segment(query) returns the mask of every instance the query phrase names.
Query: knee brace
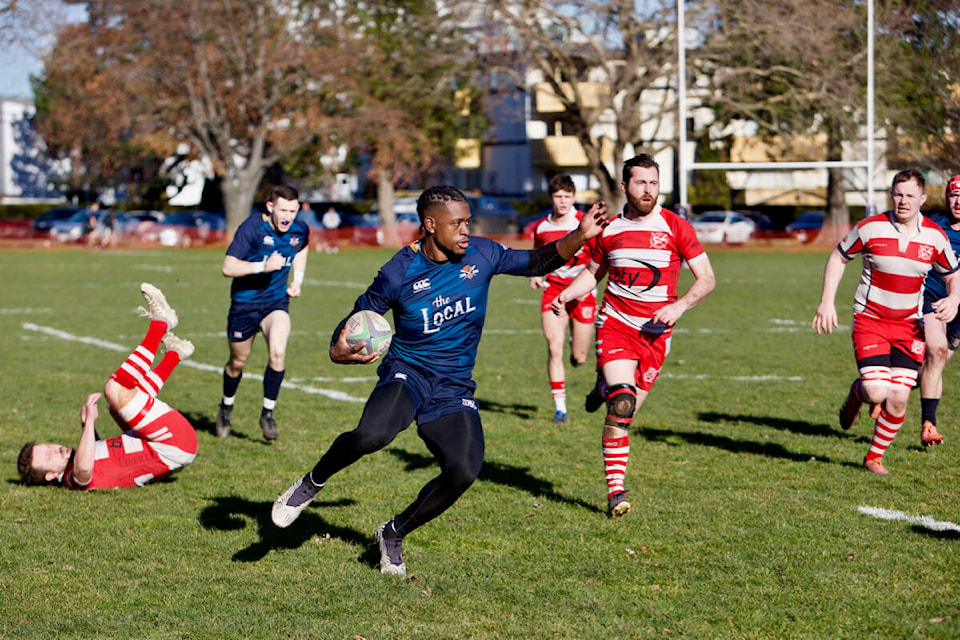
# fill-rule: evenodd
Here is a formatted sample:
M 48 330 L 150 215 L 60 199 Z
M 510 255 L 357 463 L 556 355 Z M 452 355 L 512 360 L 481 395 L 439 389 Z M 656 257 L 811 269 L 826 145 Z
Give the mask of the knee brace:
M 606 396 L 607 406 L 607 415 L 606 424 L 619 427 L 624 429 L 628 428 L 636 408 L 636 387 L 629 384 L 619 384 L 608 387 Z

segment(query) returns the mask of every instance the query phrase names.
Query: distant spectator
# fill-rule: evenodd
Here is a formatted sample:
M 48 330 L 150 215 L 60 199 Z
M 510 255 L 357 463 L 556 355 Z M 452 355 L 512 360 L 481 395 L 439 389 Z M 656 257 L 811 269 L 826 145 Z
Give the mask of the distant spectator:
M 300 220 L 301 220 L 310 227 L 319 227 L 319 222 L 315 212 L 313 211 L 309 202 L 304 201 L 301 205 L 301 209 L 299 215 Z
M 99 216 L 99 210 L 100 206 L 98 202 L 93 202 L 88 209 L 88 217 L 85 225 L 83 231 L 86 236 L 86 244 L 88 248 L 95 248 L 99 243 L 99 234 L 98 230 Z
M 113 210 L 111 210 L 105 215 L 100 233 L 100 246 L 103 250 L 108 247 L 115 250 L 117 243 L 117 213 Z

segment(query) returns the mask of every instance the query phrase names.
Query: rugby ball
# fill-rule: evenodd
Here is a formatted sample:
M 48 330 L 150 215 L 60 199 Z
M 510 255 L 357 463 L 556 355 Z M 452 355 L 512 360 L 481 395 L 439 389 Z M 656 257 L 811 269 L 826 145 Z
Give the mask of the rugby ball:
M 377 354 L 382 357 L 388 351 L 392 338 L 392 330 L 388 321 L 382 316 L 370 310 L 361 310 L 350 316 L 345 326 L 345 339 L 351 346 L 362 345 L 363 348 L 358 352 L 363 355 Z

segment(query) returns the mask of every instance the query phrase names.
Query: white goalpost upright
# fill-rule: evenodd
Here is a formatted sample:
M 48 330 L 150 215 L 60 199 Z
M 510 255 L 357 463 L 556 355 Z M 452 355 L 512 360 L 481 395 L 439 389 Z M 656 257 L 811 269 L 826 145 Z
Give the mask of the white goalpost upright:
M 688 209 L 688 172 L 694 170 L 782 170 L 848 168 L 866 168 L 866 206 L 868 212 L 877 210 L 874 200 L 875 141 L 874 82 L 874 1 L 868 1 L 867 24 L 868 33 L 866 110 L 867 114 L 867 144 L 865 161 L 762 162 L 688 162 L 686 154 L 687 141 L 686 118 L 687 112 L 686 73 L 685 0 L 677 0 L 678 60 L 678 125 L 679 143 L 677 151 L 679 204 L 684 210 Z

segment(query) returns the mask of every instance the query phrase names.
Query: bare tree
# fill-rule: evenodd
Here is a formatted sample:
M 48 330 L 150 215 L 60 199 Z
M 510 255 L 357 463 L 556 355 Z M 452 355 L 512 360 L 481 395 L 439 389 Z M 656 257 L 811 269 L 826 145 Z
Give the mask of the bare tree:
M 564 108 L 552 123 L 554 131 L 577 137 L 584 150 L 592 173 L 598 180 L 601 198 L 611 203 L 623 202 L 618 188 L 620 164 L 626 155 L 643 150 L 654 153 L 676 142 L 675 108 L 676 39 L 675 3 L 657 0 L 639 3 L 632 0 L 592 0 L 570 1 L 532 0 L 491 0 L 493 25 L 500 25 L 505 36 L 515 41 L 508 54 L 491 57 L 491 70 L 512 72 L 520 88 L 545 91 Z
M 843 143 L 856 140 L 866 117 L 867 27 L 866 7 L 862 2 L 848 0 L 826 3 L 803 0 L 717 0 L 715 32 L 709 34 L 705 47 L 694 54 L 701 77 L 711 77 L 713 91 L 711 104 L 721 122 L 744 120 L 756 123 L 764 136 L 777 139 L 779 148 L 790 148 L 806 136 L 824 133 L 826 141 L 823 160 L 842 161 Z M 831 168 L 828 172 L 827 195 L 829 218 L 821 237 L 824 242 L 833 243 L 850 224 L 843 169 Z
M 36 57 L 41 56 L 55 34 L 56 30 L 68 22 L 68 14 L 66 6 L 59 0 L 0 0 L 0 48 L 17 47 Z
M 326 12 L 330 4 L 294 1 L 265 3 L 254 0 L 183 0 L 175 4 L 159 0 L 89 3 L 89 23 L 61 34 L 57 49 L 75 53 L 47 59 L 46 95 L 41 120 L 43 137 L 72 152 L 105 159 L 110 154 L 95 145 L 112 141 L 138 145 L 161 156 L 172 155 L 179 144 L 188 142 L 193 155 L 208 157 L 221 178 L 229 229 L 233 230 L 248 216 L 266 168 L 302 145 L 332 133 L 351 81 L 343 72 L 351 54 L 349 40 L 340 36 L 334 15 Z M 84 131 L 91 119 L 88 114 L 69 114 L 75 106 L 65 99 L 71 95 L 83 100 L 99 127 Z M 82 65 L 78 70 L 76 52 L 83 52 Z

